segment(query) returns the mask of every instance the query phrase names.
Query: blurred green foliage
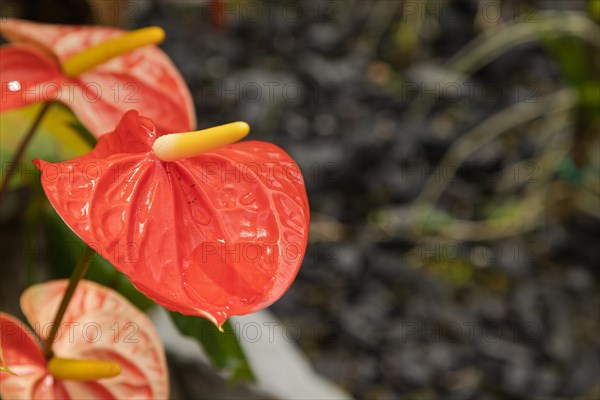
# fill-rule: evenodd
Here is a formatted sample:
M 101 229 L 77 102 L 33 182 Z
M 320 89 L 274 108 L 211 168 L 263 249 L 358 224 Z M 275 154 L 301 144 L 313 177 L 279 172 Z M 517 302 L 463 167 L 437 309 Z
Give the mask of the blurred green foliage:
M 17 187 L 34 183 L 37 179 L 35 173 L 36 169 L 30 161 L 36 158 L 51 162 L 63 161 L 86 153 L 91 150 L 96 140 L 78 120 L 67 107 L 60 103 L 53 103 L 41 123 L 28 146 L 22 158 L 22 164 L 13 178 L 10 182 L 10 187 Z M 23 137 L 42 107 L 42 104 L 38 103 L 17 109 L 3 112 L 0 121 L 0 163 L 4 166 L 11 160 Z
M 181 333 L 194 339 L 201 345 L 216 367 L 227 371 L 231 374 L 229 378 L 231 382 L 248 381 L 256 381 L 251 368 L 238 341 L 236 334 L 228 320 L 222 325 L 223 332 L 219 332 L 215 325 L 203 318 L 188 316 L 173 312 L 170 312 L 171 318 Z

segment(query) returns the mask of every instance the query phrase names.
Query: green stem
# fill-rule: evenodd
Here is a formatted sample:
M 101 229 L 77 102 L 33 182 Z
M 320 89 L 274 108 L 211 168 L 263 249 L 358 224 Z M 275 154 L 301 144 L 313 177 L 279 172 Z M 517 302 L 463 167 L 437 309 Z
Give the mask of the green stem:
M 44 344 L 44 354 L 47 360 L 53 356 L 52 347 L 66 311 L 75 291 L 79 283 L 84 276 L 92 260 L 96 253 L 91 247 L 86 246 L 85 252 L 74 270 L 69 280 L 69 283 L 53 322 L 51 331 Z
M 120 274 L 121 274 L 118 270 L 114 269 L 114 273 L 113 278 L 111 282 L 108 286 L 109 287 L 112 289 L 116 290 L 116 288 L 119 282 Z
M 8 168 L 3 180 L 0 189 L 0 205 L 1 205 L 5 194 L 8 189 L 10 179 L 14 174 L 27 146 L 33 137 L 43 118 L 50 107 L 51 102 L 45 102 L 43 105 L 32 124 L 20 143 L 8 166 Z

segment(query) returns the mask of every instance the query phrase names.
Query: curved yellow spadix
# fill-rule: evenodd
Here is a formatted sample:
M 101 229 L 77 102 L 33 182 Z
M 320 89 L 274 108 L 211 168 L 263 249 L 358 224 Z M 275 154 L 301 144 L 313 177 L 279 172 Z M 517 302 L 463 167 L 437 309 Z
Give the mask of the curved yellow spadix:
M 62 70 L 64 74 L 73 77 L 77 76 L 111 59 L 130 52 L 142 47 L 149 45 L 161 43 L 165 37 L 165 33 L 163 29 L 159 27 L 148 27 L 125 33 L 118 37 L 112 38 L 75 54 L 62 63 Z
M 120 365 L 114 362 L 106 361 L 69 359 L 54 357 L 48 362 L 47 367 L 48 372 L 57 379 L 63 380 L 86 381 L 93 381 L 101 379 L 116 377 L 121 373 L 121 369 Z
M 153 151 L 157 158 L 163 161 L 175 161 L 196 156 L 201 154 L 238 141 L 247 135 L 250 130 L 250 126 L 245 122 L 239 121 L 198 131 L 182 133 L 169 134 L 158 138 L 153 145 Z

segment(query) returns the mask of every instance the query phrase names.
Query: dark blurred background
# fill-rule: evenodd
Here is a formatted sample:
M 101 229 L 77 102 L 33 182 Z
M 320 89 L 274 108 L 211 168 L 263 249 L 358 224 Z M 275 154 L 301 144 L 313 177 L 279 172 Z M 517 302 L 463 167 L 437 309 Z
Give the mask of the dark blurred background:
M 298 345 L 308 356 L 316 371 L 347 390 L 353 397 L 366 399 L 505 398 L 600 398 L 599 276 L 600 190 L 599 83 L 600 1 L 505 0 L 455 1 L 438 0 L 252 1 L 4 1 L 1 15 L 57 23 L 99 23 L 129 28 L 160 24 L 168 34 L 162 46 L 177 65 L 192 90 L 200 128 L 242 119 L 252 125 L 252 138 L 275 142 L 291 154 L 303 170 L 311 206 L 311 235 L 306 259 L 291 290 L 270 309 L 282 320 L 301 325 Z M 22 289 L 22 272 L 13 272 L 14 276 L 2 274 L 3 308 Z M 2 220 L 3 237 L 17 237 L 25 230 L 16 215 Z

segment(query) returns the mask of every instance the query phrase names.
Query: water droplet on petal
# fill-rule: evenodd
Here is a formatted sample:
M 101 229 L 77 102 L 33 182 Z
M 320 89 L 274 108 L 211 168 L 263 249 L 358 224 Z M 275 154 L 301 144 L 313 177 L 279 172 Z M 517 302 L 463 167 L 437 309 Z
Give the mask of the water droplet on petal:
M 222 204 L 222 207 L 227 208 L 232 208 L 236 207 L 236 200 L 237 190 L 231 187 L 225 187 L 220 191 L 219 196 L 220 200 Z
M 21 86 L 20 82 L 16 81 L 9 81 L 7 85 L 9 91 L 14 92 L 21 90 Z
M 252 192 L 248 192 L 240 197 L 240 204 L 247 206 L 253 204 L 256 200 L 256 195 Z

